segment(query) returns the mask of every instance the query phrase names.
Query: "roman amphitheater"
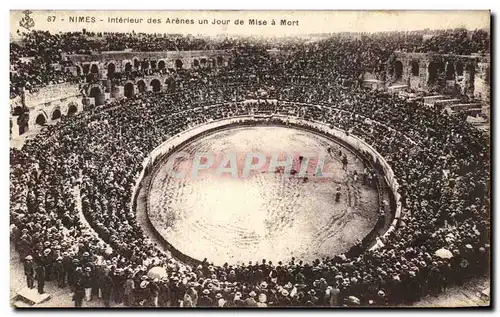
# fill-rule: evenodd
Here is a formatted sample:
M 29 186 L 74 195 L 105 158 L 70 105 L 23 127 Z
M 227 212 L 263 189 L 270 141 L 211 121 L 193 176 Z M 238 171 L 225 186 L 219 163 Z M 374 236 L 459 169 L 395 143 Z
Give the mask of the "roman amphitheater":
M 488 276 L 490 261 L 490 56 L 483 34 L 476 30 L 458 52 L 437 52 L 423 42 L 413 51 L 395 50 L 407 42 L 393 43 L 392 36 L 358 39 L 347 36 L 333 36 L 310 46 L 275 48 L 272 43 L 206 42 L 202 39 L 140 37 L 142 51 L 130 35 L 110 34 L 107 40 L 94 34 L 69 33 L 60 35 L 34 31 L 11 45 L 10 154 L 10 180 L 11 272 L 12 305 L 17 306 L 63 307 L 83 305 L 94 307 L 107 306 L 221 306 L 254 306 L 250 302 L 271 307 L 306 306 L 407 306 L 475 278 Z M 266 161 L 248 177 L 240 177 L 247 153 L 259 153 Z M 168 163 L 171 159 L 176 171 L 192 175 L 191 159 L 173 159 L 181 153 L 200 159 L 197 177 L 174 177 Z M 223 155 L 235 155 L 236 172 L 222 175 L 215 171 Z M 57 43 L 48 61 L 31 53 L 45 42 Z M 304 175 L 299 172 L 304 152 L 320 157 Z M 269 169 L 269 162 L 279 157 L 281 163 Z M 67 43 L 75 43 L 88 50 L 66 47 Z M 170 49 L 174 42 L 184 47 L 179 50 Z

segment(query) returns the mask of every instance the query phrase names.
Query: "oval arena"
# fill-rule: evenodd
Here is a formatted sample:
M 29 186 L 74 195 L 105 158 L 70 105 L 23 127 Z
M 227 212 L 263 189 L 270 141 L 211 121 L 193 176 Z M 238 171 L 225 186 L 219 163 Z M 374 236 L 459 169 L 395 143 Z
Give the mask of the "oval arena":
M 202 127 L 195 130 L 203 136 L 194 136 L 176 146 L 168 141 L 159 147 L 158 151 L 175 146 L 176 151 L 168 151 L 153 168 L 153 177 L 149 184 L 148 213 L 151 222 L 158 234 L 173 248 L 184 256 L 194 259 L 208 258 L 219 266 L 228 261 L 233 264 L 251 261 L 261 257 L 276 262 L 281 260 L 288 261 L 293 257 L 308 261 L 349 251 L 355 244 L 377 228 L 379 205 L 378 179 L 374 178 L 370 183 L 363 179 L 364 167 L 371 168 L 371 164 L 350 151 L 352 147 L 343 146 L 334 140 L 312 132 L 253 118 L 240 118 L 248 120 L 238 125 L 232 123 L 209 129 L 210 134 Z M 244 178 L 244 155 L 240 155 L 236 165 L 240 165 L 236 175 L 217 174 L 217 163 L 206 167 L 195 178 L 190 174 L 191 168 L 185 169 L 189 176 L 178 178 L 171 175 L 166 161 L 179 150 L 189 154 L 204 153 L 268 153 L 271 161 L 271 153 L 320 153 L 326 157 L 319 176 L 315 174 L 316 163 L 311 163 L 307 174 L 300 176 L 299 155 L 290 155 L 291 169 L 297 172 L 292 175 L 277 168 L 268 168 L 270 164 L 265 164 L 253 174 Z M 181 169 L 190 162 L 188 158 L 178 162 L 176 169 Z M 345 170 L 341 161 L 344 156 L 348 160 Z M 340 200 L 336 201 L 336 189 L 340 189 Z M 385 182 L 380 175 L 380 182 Z M 280 162 L 287 161 L 282 157 Z M 354 170 L 358 176 L 354 178 Z
M 486 31 L 447 31 L 426 42 L 421 33 L 363 35 L 362 39 L 333 35 L 305 43 L 276 43 L 264 40 L 216 39 L 150 34 L 138 37 L 121 33 L 98 34 L 30 32 L 11 42 L 11 118 L 10 183 L 11 279 L 12 305 L 21 307 L 23 295 L 43 299 L 34 306 L 76 307 L 359 307 L 409 306 L 443 293 L 449 287 L 488 276 L 491 251 L 489 101 L 489 43 Z M 460 51 L 439 54 L 431 43 L 450 42 Z M 45 51 L 43 58 L 32 54 Z M 88 47 L 100 52 L 86 53 Z

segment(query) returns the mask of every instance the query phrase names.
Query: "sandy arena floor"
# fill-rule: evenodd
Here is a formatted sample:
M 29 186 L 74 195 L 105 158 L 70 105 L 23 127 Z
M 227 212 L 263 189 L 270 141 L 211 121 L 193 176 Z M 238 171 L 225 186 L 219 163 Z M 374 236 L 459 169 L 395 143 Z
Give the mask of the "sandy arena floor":
M 280 173 L 263 171 L 254 173 L 247 178 L 233 178 L 228 175 L 217 176 L 214 168 L 201 171 L 197 178 L 189 177 L 178 179 L 172 177 L 165 166 L 161 166 L 154 175 L 148 196 L 149 202 L 149 217 L 160 234 L 179 251 L 195 259 L 207 258 L 216 264 L 245 262 L 266 259 L 275 262 L 289 260 L 292 256 L 307 261 L 347 251 L 356 241 L 367 235 L 376 223 L 378 206 L 377 191 L 352 180 L 352 171 L 363 172 L 363 166 L 353 153 L 336 143 L 313 133 L 282 127 L 244 127 L 218 132 L 189 144 L 181 150 L 188 153 L 211 152 L 216 157 L 214 166 L 218 166 L 217 156 L 225 153 L 237 153 L 240 177 L 245 154 L 249 152 L 265 153 L 269 160 L 273 153 L 326 153 L 327 149 L 333 149 L 332 154 L 327 153 L 323 172 L 331 175 L 320 179 L 312 177 L 306 182 L 301 178 L 289 178 Z M 348 174 L 344 171 L 338 154 L 339 149 L 348 156 Z M 192 159 L 177 160 L 176 171 L 187 170 Z M 340 202 L 335 202 L 335 191 L 340 185 L 341 189 Z M 315 160 L 310 163 L 310 176 L 315 172 Z M 295 160 L 295 166 L 301 163 Z

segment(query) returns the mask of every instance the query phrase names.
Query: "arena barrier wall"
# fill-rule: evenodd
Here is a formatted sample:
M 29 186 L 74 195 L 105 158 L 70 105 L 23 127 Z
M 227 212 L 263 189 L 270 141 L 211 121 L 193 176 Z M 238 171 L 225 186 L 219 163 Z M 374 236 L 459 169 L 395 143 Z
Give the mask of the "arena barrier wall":
M 229 127 L 237 123 L 238 125 L 247 122 L 265 121 L 265 118 L 248 115 L 219 119 L 189 128 L 178 134 L 173 136 L 155 148 L 143 161 L 142 168 L 137 177 L 132 192 L 133 203 L 131 205 L 131 212 L 135 212 L 136 200 L 143 178 L 148 174 L 152 172 L 151 168 L 166 155 L 176 148 L 180 147 L 196 138 L 202 137 L 217 130 Z M 384 172 L 384 177 L 391 190 L 396 203 L 395 217 L 389 228 L 382 237 L 387 237 L 396 227 L 399 221 L 401 214 L 401 198 L 398 192 L 399 185 L 390 166 L 387 162 L 374 148 L 358 137 L 348 134 L 344 130 L 330 126 L 322 122 L 312 121 L 284 115 L 272 115 L 266 119 L 277 119 L 300 126 L 308 128 L 314 127 L 327 135 L 329 134 L 346 144 L 357 150 L 369 154 L 375 163 L 378 160 Z M 147 220 L 157 237 L 167 245 L 169 250 L 175 257 L 187 263 L 199 263 L 199 261 L 181 253 L 174 248 L 155 228 L 149 217 L 149 200 L 147 200 L 146 205 Z M 375 250 L 381 246 L 378 242 L 368 250 Z M 245 102 L 257 102 L 257 100 L 246 100 Z M 211 106 L 214 107 L 220 106 L 221 104 Z

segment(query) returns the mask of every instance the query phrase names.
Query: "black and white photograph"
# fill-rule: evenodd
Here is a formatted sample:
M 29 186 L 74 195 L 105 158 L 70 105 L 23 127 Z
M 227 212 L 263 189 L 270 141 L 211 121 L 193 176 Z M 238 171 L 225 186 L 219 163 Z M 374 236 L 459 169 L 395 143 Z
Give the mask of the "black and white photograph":
M 36 10 L 10 10 L 9 51 L 9 304 L 15 308 L 229 309 L 262 308 L 350 309 L 357 308 L 440 308 L 491 307 L 492 255 L 491 187 L 492 121 L 491 12 L 486 10 L 434 11 L 258 11 Z

